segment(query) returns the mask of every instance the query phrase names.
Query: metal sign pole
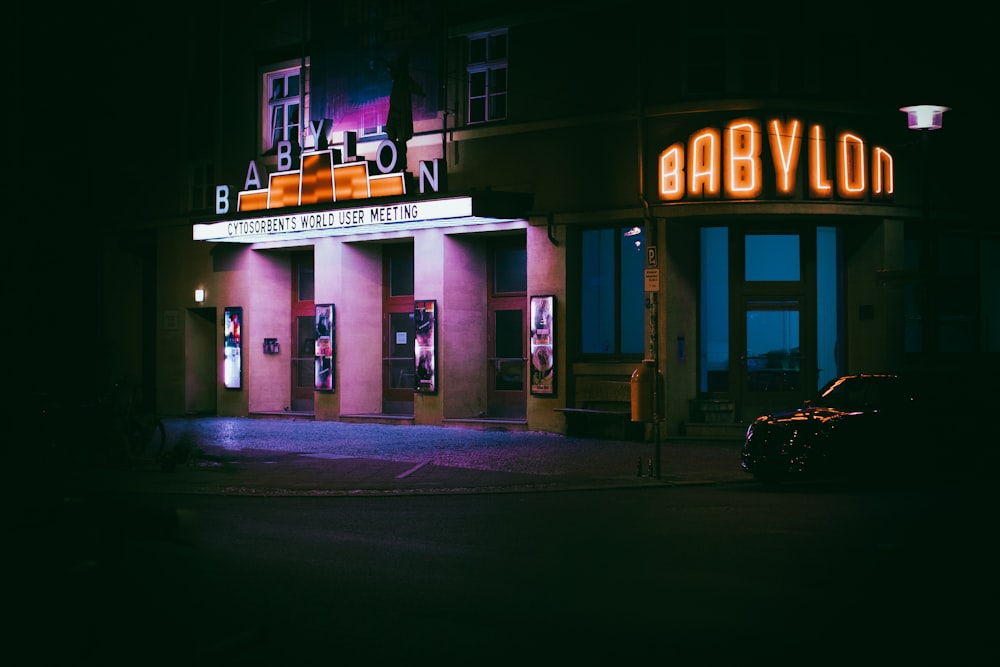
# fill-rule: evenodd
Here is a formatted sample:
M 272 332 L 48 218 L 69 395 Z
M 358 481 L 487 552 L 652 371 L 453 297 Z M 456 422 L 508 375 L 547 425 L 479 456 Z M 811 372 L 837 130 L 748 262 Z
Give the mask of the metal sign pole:
M 655 434 L 655 474 L 657 479 L 661 478 L 660 406 L 658 346 L 658 295 L 660 287 L 657 251 L 655 243 L 650 242 L 655 236 L 655 222 L 647 213 L 645 221 L 649 231 L 648 235 L 646 281 L 647 304 L 649 311 L 649 348 L 648 359 L 652 361 L 653 368 L 652 389 L 652 416 Z
M 650 352 L 653 363 L 653 380 L 652 384 L 653 400 L 653 415 L 655 435 L 655 473 L 658 480 L 661 476 L 661 449 L 660 426 L 661 416 L 659 412 L 659 375 L 657 322 L 658 316 L 658 294 L 654 291 L 651 295 L 650 314 Z

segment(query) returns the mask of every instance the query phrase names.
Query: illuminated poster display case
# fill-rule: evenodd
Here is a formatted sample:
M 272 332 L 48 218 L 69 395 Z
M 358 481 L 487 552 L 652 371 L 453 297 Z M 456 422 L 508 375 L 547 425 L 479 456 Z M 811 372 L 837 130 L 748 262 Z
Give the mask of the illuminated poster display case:
M 436 302 L 432 300 L 414 301 L 415 353 L 415 365 L 416 377 L 415 392 L 423 394 L 433 394 L 437 393 L 436 376 Z
M 532 296 L 530 302 L 530 313 L 531 317 L 530 338 L 531 382 L 530 387 L 531 395 L 554 396 L 555 392 L 554 311 L 554 295 Z
M 226 307 L 224 311 L 224 386 L 228 389 L 242 389 L 242 315 L 243 311 L 242 307 Z
M 335 391 L 335 312 L 333 303 L 315 306 L 315 390 L 320 391 Z

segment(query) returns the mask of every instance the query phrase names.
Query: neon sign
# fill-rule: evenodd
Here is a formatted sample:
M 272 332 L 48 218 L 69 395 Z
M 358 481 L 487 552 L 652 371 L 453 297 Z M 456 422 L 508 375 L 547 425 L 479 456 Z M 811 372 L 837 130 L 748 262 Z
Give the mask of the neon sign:
M 757 119 L 741 118 L 730 121 L 722 131 L 711 126 L 692 133 L 686 142 L 676 142 L 661 152 L 658 167 L 658 193 L 663 201 L 678 201 L 688 198 L 744 200 L 760 198 L 765 190 L 765 161 L 769 161 L 774 171 L 773 191 L 776 196 L 791 197 L 797 192 L 800 171 L 805 170 L 807 196 L 814 199 L 832 199 L 835 195 L 843 200 L 885 199 L 894 193 L 893 159 L 890 153 L 880 146 L 867 147 L 865 139 L 850 130 L 840 131 L 829 148 L 824 127 L 817 123 L 806 128 L 799 119 L 771 119 L 763 129 Z M 799 169 L 804 145 L 806 155 L 804 168 Z M 765 133 L 769 154 L 764 153 Z

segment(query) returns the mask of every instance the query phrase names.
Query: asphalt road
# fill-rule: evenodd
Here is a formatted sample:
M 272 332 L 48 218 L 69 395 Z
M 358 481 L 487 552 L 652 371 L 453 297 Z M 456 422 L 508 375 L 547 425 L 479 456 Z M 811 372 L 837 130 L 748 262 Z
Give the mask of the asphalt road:
M 18 525 L 10 541 L 14 566 L 8 602 L 17 613 L 9 648 L 28 647 L 39 662 L 82 664 L 228 663 L 253 664 L 365 663 L 476 664 L 616 662 L 621 663 L 836 665 L 855 662 L 920 665 L 993 663 L 991 601 L 998 591 L 987 493 L 912 485 L 877 490 L 834 484 L 797 485 L 773 491 L 751 483 L 460 494 L 254 497 L 249 495 L 120 493 L 68 499 L 57 510 L 30 526 Z

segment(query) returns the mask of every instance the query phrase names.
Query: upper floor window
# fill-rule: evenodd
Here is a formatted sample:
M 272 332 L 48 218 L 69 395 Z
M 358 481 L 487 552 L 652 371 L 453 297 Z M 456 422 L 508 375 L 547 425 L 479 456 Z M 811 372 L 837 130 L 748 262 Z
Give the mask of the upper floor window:
M 385 114 L 384 105 L 371 104 L 364 107 L 361 112 L 362 120 L 362 126 L 359 132 L 359 137 L 368 137 L 383 134 L 385 133 L 385 127 L 383 123 Z
M 263 89 L 264 95 L 263 106 L 263 152 L 273 151 L 280 141 L 287 140 L 298 146 L 302 144 L 301 130 L 308 119 L 308 90 L 307 81 L 303 81 L 303 73 L 309 70 L 301 67 L 301 62 L 294 65 L 268 71 L 264 74 Z
M 213 163 L 208 161 L 198 161 L 189 165 L 190 211 L 210 211 L 214 205 L 215 188 L 216 184 Z
M 798 42 L 795 37 L 789 36 L 773 42 L 763 41 L 740 30 L 721 40 L 709 32 L 692 33 L 687 39 L 683 50 L 686 66 L 682 71 L 685 82 L 684 92 L 691 95 L 753 94 L 760 95 L 795 94 L 807 93 L 817 79 L 813 72 L 818 61 L 832 52 L 839 61 L 828 66 L 835 69 L 852 60 L 853 53 L 841 51 L 850 43 L 845 40 L 823 42 L 824 36 L 814 30 L 808 32 L 807 43 Z M 804 53 L 816 54 L 814 58 L 796 58 L 789 54 Z M 844 71 L 858 71 L 863 68 L 859 65 Z M 816 44 L 829 45 L 823 49 Z M 829 83 L 823 82 L 824 87 L 829 87 Z
M 507 99 L 508 85 L 507 63 L 508 53 L 508 35 L 505 29 L 497 31 L 469 36 L 468 89 L 468 123 L 472 124 L 504 119 L 507 115 L 508 103 Z
M 686 89 L 689 94 L 716 93 L 725 91 L 727 76 L 726 68 L 727 64 L 724 46 L 717 44 L 715 40 L 708 39 L 708 33 L 694 33 L 688 37 L 686 52 L 687 63 L 686 72 Z

